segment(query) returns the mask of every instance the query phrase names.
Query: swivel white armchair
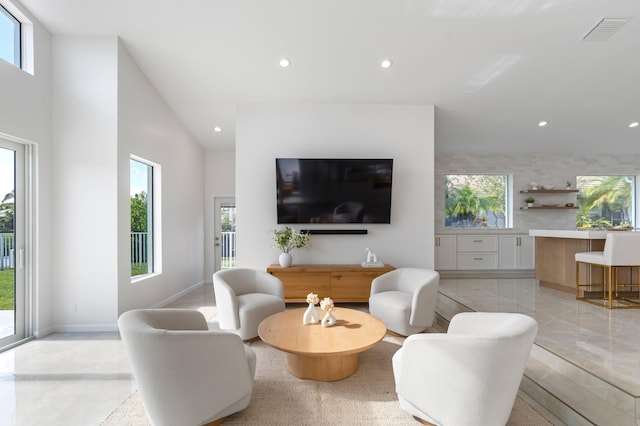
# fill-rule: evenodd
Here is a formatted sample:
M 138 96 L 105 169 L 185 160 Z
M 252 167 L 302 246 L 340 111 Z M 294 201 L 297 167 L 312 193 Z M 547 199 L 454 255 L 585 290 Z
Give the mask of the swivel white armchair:
M 118 325 L 146 413 L 153 425 L 184 425 L 193 426 L 206 424 L 222 419 L 247 407 L 251 399 L 256 363 L 256 355 L 237 335 L 226 332 L 209 330 L 205 317 L 199 311 L 184 309 L 142 309 L 125 312 L 118 318 Z
M 283 283 L 276 277 L 263 271 L 249 269 L 235 268 L 216 272 L 213 276 L 214 291 L 220 327 L 223 330 L 227 330 L 237 334 L 244 340 L 251 340 L 258 337 L 258 325 L 262 320 L 271 315 L 285 310 L 284 293 Z
M 451 321 L 447 333 L 431 333 L 409 336 L 405 341 L 402 348 L 394 354 L 392 362 L 398 397 L 402 409 L 417 417 L 435 425 L 458 426 L 475 425 L 504 426 L 509 419 L 537 331 L 537 322 L 529 316 L 515 313 L 493 313 L 468 312 L 455 315 Z
M 372 280 L 369 302 L 370 313 L 381 320 L 391 332 L 404 336 L 421 332 L 432 325 L 434 320 L 436 299 L 439 282 L 439 274 L 433 270 L 417 268 L 399 268 L 379 276 Z

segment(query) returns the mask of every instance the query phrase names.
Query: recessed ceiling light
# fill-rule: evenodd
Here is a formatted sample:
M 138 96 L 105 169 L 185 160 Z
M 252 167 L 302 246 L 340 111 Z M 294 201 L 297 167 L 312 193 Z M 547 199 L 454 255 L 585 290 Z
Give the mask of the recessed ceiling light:
M 638 126 L 640 123 L 636 121 L 637 122 L 633 122 L 629 124 L 629 127 L 632 128 L 638 127 Z
M 539 127 L 543 127 L 547 126 L 548 122 L 546 121 L 540 121 L 538 124 Z
M 222 131 L 221 127 L 217 126 L 215 128 L 214 126 L 214 131 L 219 133 L 220 132 Z
M 290 62 L 287 58 L 283 58 L 279 61 L 279 65 L 284 68 L 286 68 L 290 66 Z
M 383 59 L 380 64 L 381 68 L 386 69 L 390 68 L 392 65 L 392 61 L 388 59 Z

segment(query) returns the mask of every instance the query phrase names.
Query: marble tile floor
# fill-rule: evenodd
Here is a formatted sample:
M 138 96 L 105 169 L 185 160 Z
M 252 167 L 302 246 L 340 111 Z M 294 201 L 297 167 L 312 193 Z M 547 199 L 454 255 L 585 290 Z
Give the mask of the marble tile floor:
M 543 287 L 534 279 L 443 279 L 440 284 L 438 313 L 448 319 L 460 310 L 485 311 L 520 312 L 531 316 L 538 321 L 539 329 L 525 375 L 530 377 L 528 384 L 538 383 L 544 388 L 542 405 L 568 405 L 552 412 L 557 416 L 572 424 L 597 424 L 610 425 L 637 424 L 640 395 L 640 309 L 610 309 L 576 300 L 574 294 Z
M 29 342 L 0 353 L 0 426 L 29 426 L 33 425 L 64 426 L 97 426 L 136 389 L 122 341 L 116 332 L 95 333 L 57 333 Z M 216 311 L 212 287 L 208 285 L 195 290 L 170 304 L 171 307 L 183 307 L 200 310 L 215 328 Z
M 57 333 L 0 353 L 0 425 L 99 425 L 102 420 L 133 392 L 135 386 L 121 340 L 116 333 Z M 475 311 L 501 311 L 520 312 L 533 316 L 540 326 L 536 343 L 586 369 L 592 370 L 608 380 L 636 395 L 640 387 L 640 341 L 637 337 L 640 310 L 609 310 L 578 301 L 570 294 L 542 287 L 533 279 L 441 279 L 440 293 Z M 211 285 L 192 291 L 167 307 L 184 307 L 200 310 L 215 327 L 216 310 Z

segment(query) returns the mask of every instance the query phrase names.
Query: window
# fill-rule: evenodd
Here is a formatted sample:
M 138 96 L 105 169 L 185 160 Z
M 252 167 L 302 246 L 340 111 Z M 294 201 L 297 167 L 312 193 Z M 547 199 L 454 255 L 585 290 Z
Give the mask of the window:
M 0 4 L 0 58 L 20 68 L 22 67 L 21 52 L 21 23 Z
M 131 277 L 146 274 L 154 273 L 154 210 L 153 206 L 154 192 L 154 166 L 140 160 L 131 158 L 130 163 L 130 211 L 131 233 Z
M 634 226 L 634 206 L 635 176 L 577 176 L 577 187 L 579 191 L 577 199 L 578 211 L 575 224 L 580 228 L 597 228 L 623 226 Z
M 445 228 L 505 228 L 509 226 L 508 203 L 508 175 L 445 175 Z

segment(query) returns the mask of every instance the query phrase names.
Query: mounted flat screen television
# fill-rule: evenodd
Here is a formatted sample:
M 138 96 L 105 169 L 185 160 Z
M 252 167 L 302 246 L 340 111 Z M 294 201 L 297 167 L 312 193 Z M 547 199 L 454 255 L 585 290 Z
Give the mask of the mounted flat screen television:
M 277 224 L 344 223 L 390 223 L 393 159 L 312 159 L 276 158 L 277 205 Z

